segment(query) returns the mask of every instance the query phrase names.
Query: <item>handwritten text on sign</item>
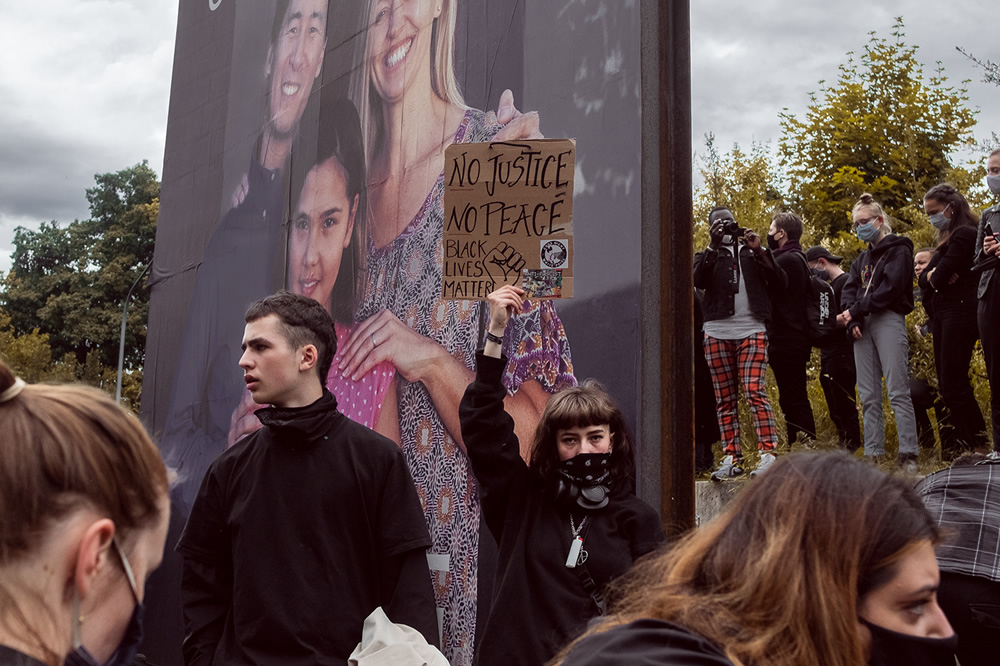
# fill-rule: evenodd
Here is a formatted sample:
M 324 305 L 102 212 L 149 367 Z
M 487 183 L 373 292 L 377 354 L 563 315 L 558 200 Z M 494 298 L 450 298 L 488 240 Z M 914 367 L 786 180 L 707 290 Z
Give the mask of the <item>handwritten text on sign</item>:
M 483 300 L 491 291 L 504 284 L 520 285 L 534 298 L 564 298 L 572 296 L 572 205 L 575 141 L 571 139 L 547 139 L 511 142 L 454 144 L 446 149 L 445 176 L 442 295 L 447 300 Z

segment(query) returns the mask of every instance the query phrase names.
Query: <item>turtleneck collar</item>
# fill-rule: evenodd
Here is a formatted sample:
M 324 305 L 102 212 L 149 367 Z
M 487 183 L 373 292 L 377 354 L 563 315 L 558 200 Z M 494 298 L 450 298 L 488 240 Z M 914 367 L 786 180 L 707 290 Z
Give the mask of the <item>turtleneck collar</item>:
M 802 252 L 802 248 L 800 242 L 797 240 L 788 240 L 782 247 L 772 250 L 772 255 L 777 256 L 790 251 L 797 251 Z
M 322 396 L 310 405 L 295 408 L 269 407 L 258 410 L 256 416 L 278 441 L 289 439 L 301 444 L 321 439 L 328 433 L 333 422 L 339 415 L 336 398 L 325 388 Z

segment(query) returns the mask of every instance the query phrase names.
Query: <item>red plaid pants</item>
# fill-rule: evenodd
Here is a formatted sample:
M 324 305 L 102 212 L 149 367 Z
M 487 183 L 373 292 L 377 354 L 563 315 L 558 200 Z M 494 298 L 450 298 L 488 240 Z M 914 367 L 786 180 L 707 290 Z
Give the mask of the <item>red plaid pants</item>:
M 730 340 L 717 339 L 705 334 L 704 341 L 705 357 L 711 372 L 717 403 L 717 412 L 725 455 L 741 456 L 738 410 L 738 381 L 742 382 L 744 394 L 752 413 L 758 439 L 758 449 L 762 451 L 774 451 L 778 442 L 777 428 L 766 391 L 765 379 L 768 360 L 766 333 L 759 333 L 742 339 Z

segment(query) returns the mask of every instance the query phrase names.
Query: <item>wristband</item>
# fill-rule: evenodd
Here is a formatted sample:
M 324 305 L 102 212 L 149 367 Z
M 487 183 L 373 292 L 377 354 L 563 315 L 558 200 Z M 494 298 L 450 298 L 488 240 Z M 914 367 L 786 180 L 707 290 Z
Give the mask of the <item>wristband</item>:
M 503 342 L 503 336 L 497 336 L 488 331 L 486 333 L 486 340 L 497 344 L 502 346 Z

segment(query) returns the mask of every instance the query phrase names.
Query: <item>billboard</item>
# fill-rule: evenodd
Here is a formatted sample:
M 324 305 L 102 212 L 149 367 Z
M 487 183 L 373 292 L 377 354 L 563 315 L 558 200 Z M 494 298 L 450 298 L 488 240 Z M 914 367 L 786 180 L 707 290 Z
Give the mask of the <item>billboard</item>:
M 338 350 L 327 384 L 344 414 L 396 440 L 406 455 L 434 544 L 430 556 L 445 654 L 453 664 L 471 664 L 479 617 L 488 609 L 496 546 L 480 521 L 476 484 L 463 453 L 457 407 L 485 334 L 486 303 L 443 294 L 445 157 L 448 146 L 496 141 L 572 138 L 572 234 L 558 246 L 533 249 L 558 267 L 534 276 L 533 288 L 552 297 L 560 285 L 570 300 L 534 299 L 505 335 L 507 403 L 521 441 L 529 441 L 547 395 L 588 376 L 601 380 L 619 401 L 633 429 L 638 422 L 640 231 L 640 20 L 638 3 L 432 0 L 291 0 L 191 0 L 180 5 L 152 288 L 142 414 L 179 478 L 173 493 L 173 532 L 182 526 L 206 468 L 216 456 L 258 425 L 238 365 L 246 307 L 282 286 L 324 304 L 337 324 Z M 180 663 L 179 563 L 173 555 L 150 582 L 147 656 L 157 664 Z M 571 267 L 571 282 L 556 282 L 555 272 Z

